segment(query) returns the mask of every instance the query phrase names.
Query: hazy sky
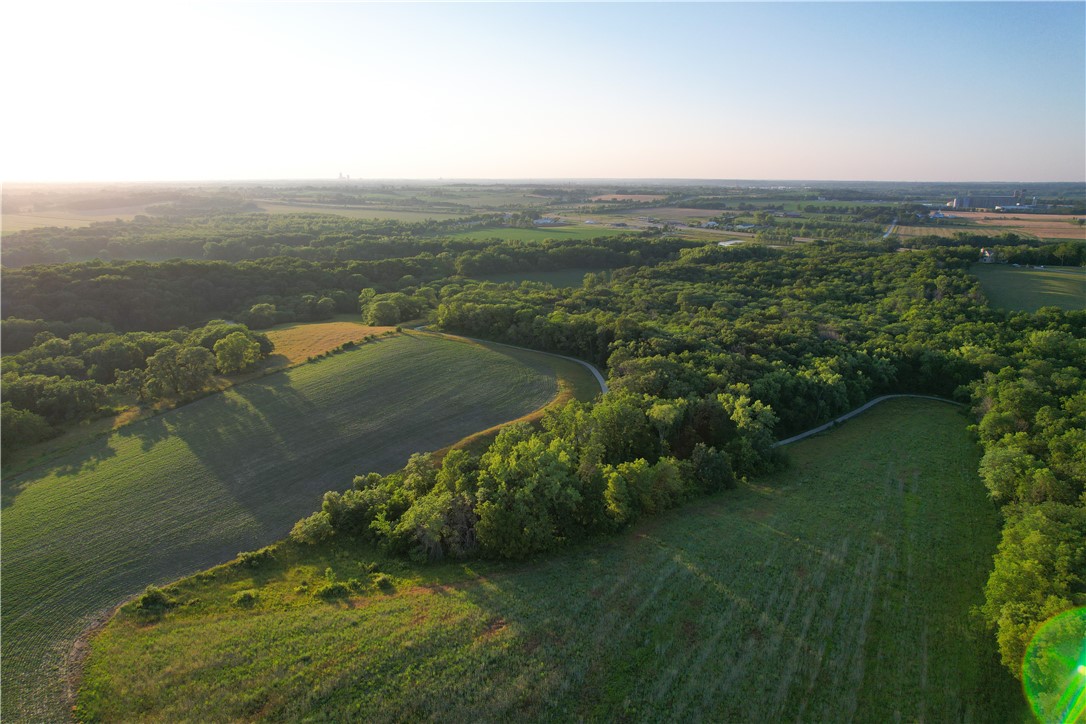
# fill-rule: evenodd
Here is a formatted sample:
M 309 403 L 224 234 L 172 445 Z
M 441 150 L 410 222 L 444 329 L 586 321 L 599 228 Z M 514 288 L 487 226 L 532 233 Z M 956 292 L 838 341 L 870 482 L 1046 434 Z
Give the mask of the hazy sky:
M 334 178 L 341 172 L 355 178 L 739 178 L 766 179 L 1085 181 L 1086 177 L 1086 3 L 417 3 L 106 3 L 55 4 L 42 0 L 9 0 L 0 16 L 5 107 L 0 117 L 0 173 L 6 181 L 152 180 Z

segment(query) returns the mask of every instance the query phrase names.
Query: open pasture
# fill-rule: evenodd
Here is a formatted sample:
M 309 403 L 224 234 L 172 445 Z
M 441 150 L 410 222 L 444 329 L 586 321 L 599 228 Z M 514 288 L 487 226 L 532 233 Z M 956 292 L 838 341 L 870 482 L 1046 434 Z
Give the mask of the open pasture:
M 147 625 L 122 612 L 93 643 L 79 699 L 79 714 L 89 719 L 220 720 L 496 720 L 931 721 L 1022 721 L 1026 715 L 1018 685 L 998 664 L 993 643 L 968 612 L 979 603 L 998 538 L 999 519 L 975 473 L 979 455 L 958 408 L 934 401 L 898 400 L 882 404 L 830 432 L 790 446 L 791 468 L 639 524 L 623 534 L 522 564 L 473 562 L 425 566 L 384 560 L 370 548 L 309 549 L 287 544 L 257 569 L 231 565 L 180 582 L 167 589 L 178 605 L 159 623 Z M 311 591 L 329 579 L 370 581 L 367 565 L 376 565 L 391 584 L 325 602 Z M 253 591 L 244 608 L 235 602 L 242 591 Z
M 404 334 L 235 387 L 127 427 L 5 482 L 3 526 L 3 719 L 15 721 L 62 719 L 61 668 L 74 639 L 93 618 L 152 583 L 162 583 L 224 561 L 284 536 L 296 520 L 319 508 L 323 492 L 348 487 L 354 475 L 370 471 L 389 472 L 403 465 L 412 452 L 439 449 L 479 430 L 523 415 L 544 405 L 559 392 L 552 357 L 417 334 Z
M 1086 269 L 1079 267 L 1051 267 L 1040 269 L 999 264 L 976 263 L 969 269 L 980 281 L 982 290 L 994 307 L 1012 310 L 1033 312 L 1044 306 L 1053 306 L 1068 310 L 1086 310 Z

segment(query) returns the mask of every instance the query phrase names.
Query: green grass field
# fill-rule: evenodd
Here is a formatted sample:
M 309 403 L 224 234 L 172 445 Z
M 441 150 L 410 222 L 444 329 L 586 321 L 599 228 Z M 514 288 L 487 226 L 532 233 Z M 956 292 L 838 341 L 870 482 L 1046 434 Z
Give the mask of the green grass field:
M 354 475 L 370 471 L 389 472 L 401 466 L 412 452 L 438 449 L 479 430 L 522 415 L 547 403 L 557 392 L 554 357 L 409 333 L 249 382 L 147 420 L 134 423 L 5 483 L 3 515 L 3 719 L 44 720 L 62 718 L 61 665 L 74 639 L 93 618 L 152 583 L 162 583 L 224 561 L 284 536 L 296 520 L 318 508 L 324 491 L 348 487 Z
M 274 559 L 255 569 L 231 564 L 183 581 L 167 589 L 178 605 L 159 623 L 140 623 L 127 609 L 94 640 L 79 700 L 81 716 L 101 721 L 160 720 L 492 721 L 537 718 L 552 720 L 871 721 L 1022 721 L 1027 714 L 1017 684 L 998 664 L 994 643 L 968 611 L 979 603 L 1000 530 L 998 517 L 975 473 L 979 455 L 958 408 L 933 401 L 890 401 L 826 434 L 790 446 L 791 469 L 643 522 L 624 534 L 522 564 L 476 563 L 421 566 L 383 559 L 373 550 L 354 548 L 301 549 L 289 543 L 277 547 Z M 327 603 L 308 592 L 330 578 L 368 580 L 366 565 L 375 565 L 393 584 Z M 233 603 L 242 590 L 254 592 L 251 606 Z
M 1044 269 L 1034 269 L 1001 264 L 986 264 L 976 263 L 969 270 L 980 280 L 982 290 L 995 308 L 1033 312 L 1044 306 L 1053 306 L 1068 310 L 1086 310 L 1086 269 L 1071 267 L 1051 267 Z
M 585 276 L 589 273 L 600 273 L 608 270 L 593 268 L 575 268 L 562 270 L 529 272 L 513 272 L 501 274 L 485 275 L 476 277 L 480 280 L 501 283 L 529 281 L 546 283 L 558 287 L 581 287 Z

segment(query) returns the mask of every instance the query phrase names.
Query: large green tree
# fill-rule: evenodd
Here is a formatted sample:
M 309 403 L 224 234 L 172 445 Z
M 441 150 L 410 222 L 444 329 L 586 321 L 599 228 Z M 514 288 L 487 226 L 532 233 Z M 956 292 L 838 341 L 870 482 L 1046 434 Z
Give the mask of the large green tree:
M 234 332 L 214 343 L 214 349 L 216 367 L 222 374 L 230 374 L 246 370 L 256 364 L 261 359 L 261 351 L 260 344 L 242 332 Z

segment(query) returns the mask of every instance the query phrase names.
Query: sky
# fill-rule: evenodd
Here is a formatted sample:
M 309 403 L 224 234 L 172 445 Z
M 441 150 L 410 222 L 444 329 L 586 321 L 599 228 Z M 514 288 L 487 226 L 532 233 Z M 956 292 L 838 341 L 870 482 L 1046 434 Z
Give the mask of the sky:
M 178 181 L 292 179 L 444 179 L 609 178 L 955 181 L 1086 181 L 1086 3 L 1078 2 L 456 3 L 112 2 L 54 3 L 45 0 L 7 0 L 0 15 L 0 56 L 6 100 L 0 118 L 0 179 L 7 181 Z

